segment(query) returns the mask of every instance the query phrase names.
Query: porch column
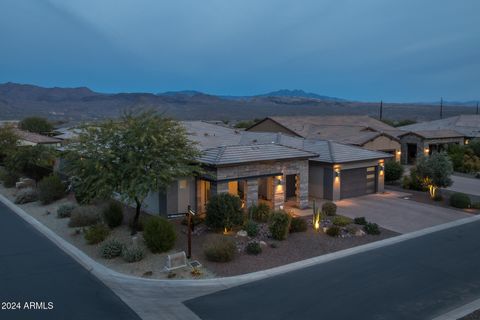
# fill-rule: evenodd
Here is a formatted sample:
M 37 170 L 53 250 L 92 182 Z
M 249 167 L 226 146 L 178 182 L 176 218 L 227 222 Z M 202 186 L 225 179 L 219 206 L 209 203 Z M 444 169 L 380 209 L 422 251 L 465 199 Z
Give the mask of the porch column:
M 304 162 L 299 169 L 299 173 L 296 176 L 296 193 L 297 205 L 300 209 L 304 209 L 308 207 L 308 162 Z
M 380 167 L 380 166 L 384 166 L 384 163 L 379 163 L 379 166 L 377 166 L 377 193 L 383 193 L 384 191 L 384 183 L 385 173 L 385 169 L 381 170 Z
M 247 188 L 246 203 L 248 209 L 252 204 L 257 204 L 258 200 L 258 179 L 248 179 L 246 185 L 247 183 Z
M 285 193 L 285 177 L 282 175 L 278 175 L 280 176 L 275 176 L 272 180 L 273 186 L 272 191 L 273 189 L 273 206 L 274 210 L 279 210 L 281 205 L 282 206 L 284 205 Z
M 340 166 L 334 166 L 332 173 L 333 177 L 332 178 L 333 187 L 332 185 L 332 201 L 336 201 L 340 200 L 341 194 L 341 171 Z

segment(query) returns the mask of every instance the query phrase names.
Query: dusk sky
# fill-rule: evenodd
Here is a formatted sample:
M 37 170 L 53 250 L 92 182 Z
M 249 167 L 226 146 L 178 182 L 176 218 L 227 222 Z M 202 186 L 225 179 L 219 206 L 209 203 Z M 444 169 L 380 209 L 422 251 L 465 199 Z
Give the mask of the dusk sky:
M 480 100 L 480 1 L 476 0 L 361 0 L 301 0 L 297 1 L 275 0 L 177 0 L 173 1 L 151 0 L 1 0 L 0 5 L 0 82 L 14 82 L 66 87 L 87 86 L 99 92 L 160 92 L 174 90 L 197 90 L 213 94 L 250 95 L 281 89 L 298 89 L 336 97 L 370 101 L 438 101 L 442 95 L 447 100 Z

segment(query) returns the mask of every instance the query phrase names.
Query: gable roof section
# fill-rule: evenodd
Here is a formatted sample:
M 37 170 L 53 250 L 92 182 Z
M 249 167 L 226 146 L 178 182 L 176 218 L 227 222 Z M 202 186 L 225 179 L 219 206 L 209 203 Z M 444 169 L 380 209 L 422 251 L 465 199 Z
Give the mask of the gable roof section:
M 464 135 L 456 131 L 452 130 L 414 130 L 416 131 L 412 131 L 406 132 L 399 136 L 404 136 L 409 134 L 413 134 L 425 139 L 431 139 L 452 138 L 460 138 L 464 137 Z
M 14 129 L 16 135 L 22 140 L 23 140 L 38 144 L 54 144 L 59 143 L 62 141 L 61 140 L 47 136 L 35 133 L 22 130 L 18 129 Z
M 203 163 L 217 166 L 253 162 L 275 160 L 302 159 L 308 159 L 317 155 L 314 153 L 297 149 L 277 144 L 265 144 L 263 145 L 245 145 L 225 146 L 214 148 L 204 150 L 199 160 L 199 161 Z
M 407 131 L 415 131 L 446 130 L 452 130 L 457 132 L 467 137 L 480 137 L 480 115 L 461 115 L 452 117 L 436 120 L 419 123 L 405 126 L 398 128 Z

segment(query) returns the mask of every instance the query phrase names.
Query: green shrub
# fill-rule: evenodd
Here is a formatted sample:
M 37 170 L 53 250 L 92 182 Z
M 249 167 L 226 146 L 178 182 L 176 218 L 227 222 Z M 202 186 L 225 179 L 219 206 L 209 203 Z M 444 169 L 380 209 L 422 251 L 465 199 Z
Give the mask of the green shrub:
M 353 222 L 358 225 L 366 225 L 367 223 L 366 218 L 364 217 L 358 217 L 354 218 Z
M 477 203 L 474 203 L 470 206 L 474 209 L 480 209 L 480 202 L 475 202 Z
M 332 237 L 336 237 L 340 235 L 340 228 L 338 226 L 332 225 L 334 226 L 329 227 L 326 232 L 326 234 Z
M 107 259 L 111 259 L 119 256 L 123 253 L 122 252 L 124 245 L 119 241 L 115 239 L 110 239 L 103 243 L 100 249 L 100 253 L 103 258 Z
M 14 202 L 17 204 L 24 204 L 37 201 L 38 199 L 38 195 L 37 191 L 31 188 L 27 188 L 19 191 L 16 196 Z
M 271 213 L 271 209 L 268 205 L 264 203 L 261 203 L 257 205 L 252 205 L 249 209 L 249 216 L 254 220 L 258 222 L 268 222 Z
M 262 249 L 260 243 L 256 241 L 252 241 L 247 244 L 246 249 L 247 254 L 253 255 L 257 255 L 261 253 L 262 251 Z
M 77 207 L 75 204 L 71 203 L 65 203 L 67 204 L 62 204 L 57 210 L 57 218 L 64 218 L 71 217 L 71 214 L 73 210 Z
M 154 253 L 165 252 L 173 248 L 176 238 L 176 234 L 172 224 L 164 218 L 156 216 L 158 217 L 151 217 L 146 220 L 144 226 L 143 237 L 146 244 L 149 249 Z
M 285 240 L 287 237 L 289 232 L 291 220 L 291 216 L 284 211 L 280 210 L 273 212 L 270 217 L 269 228 L 271 234 L 273 239 L 278 240 Z
M 350 218 L 342 216 L 335 216 L 333 219 L 332 223 L 337 226 L 343 227 L 348 225 L 352 223 L 352 221 Z
M 142 248 L 138 246 L 133 245 L 131 246 L 123 247 L 122 250 L 122 257 L 126 262 L 131 263 L 141 261 L 145 256 L 145 252 Z
M 385 162 L 385 181 L 387 182 L 391 182 L 399 180 L 403 175 L 404 168 L 403 167 L 400 163 L 393 160 L 392 160 Z
M 407 190 L 408 189 L 419 191 L 425 191 L 429 189 L 422 183 L 422 182 L 421 178 L 418 176 L 417 171 L 415 168 L 412 168 L 410 172 L 409 183 Z
M 248 220 L 244 225 L 244 229 L 249 237 L 254 237 L 258 235 L 259 229 L 257 223 L 251 220 Z
M 213 237 L 207 241 L 204 247 L 204 253 L 207 260 L 214 262 L 229 262 L 234 258 L 236 250 L 236 245 L 233 239 L 229 237 L 221 236 L 216 236 L 218 237 Z
M 299 232 L 303 232 L 307 231 L 307 221 L 304 219 L 300 217 L 293 217 L 291 220 L 290 228 L 289 232 L 292 233 Z
M 380 234 L 380 230 L 378 225 L 375 223 L 366 223 L 368 224 L 364 225 L 364 231 L 368 234 L 372 235 L 376 235 Z
M 88 244 L 90 244 L 90 245 L 99 243 L 105 240 L 108 236 L 110 232 L 110 230 L 106 225 L 102 224 L 98 224 L 90 227 L 85 231 L 84 236 L 84 237 Z
M 65 196 L 65 186 L 58 175 L 52 175 L 42 179 L 38 184 L 39 196 L 40 201 L 44 204 L 48 204 L 53 202 L 56 200 L 60 199 Z
M 206 208 L 206 222 L 207 226 L 216 230 L 223 230 L 224 228 L 231 229 L 232 227 L 241 225 L 243 222 L 243 212 L 241 206 L 241 201 L 239 197 L 231 195 L 227 193 L 222 193 L 212 197 L 209 201 Z
M 110 228 L 114 228 L 119 226 L 122 224 L 123 220 L 123 208 L 121 204 L 117 202 L 113 201 L 110 201 L 103 211 L 103 216 L 105 221 Z
M 471 201 L 467 194 L 461 193 L 455 193 L 450 196 L 450 205 L 457 208 L 469 208 L 471 204 Z
M 81 206 L 77 207 L 71 212 L 71 216 L 68 225 L 70 227 L 84 227 L 93 225 L 99 222 L 100 218 L 99 210 L 96 206 L 88 205 L 86 206 Z
M 11 172 L 7 171 L 3 173 L 2 174 L 1 179 L 5 188 L 11 188 L 15 187 L 16 182 L 19 180 L 20 176 L 18 174 Z
M 332 202 L 325 202 L 322 206 L 322 213 L 323 213 L 328 216 L 334 216 L 336 215 L 337 205 Z
M 409 176 L 403 176 L 402 181 L 402 188 L 405 189 L 410 189 L 411 180 Z

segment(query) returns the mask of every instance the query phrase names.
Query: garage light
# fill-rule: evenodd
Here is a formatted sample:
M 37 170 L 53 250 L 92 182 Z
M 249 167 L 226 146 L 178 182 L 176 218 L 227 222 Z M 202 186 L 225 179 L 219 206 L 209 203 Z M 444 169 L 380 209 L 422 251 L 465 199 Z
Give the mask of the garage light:
M 336 168 L 335 171 L 335 177 L 337 180 L 340 176 L 340 169 Z

